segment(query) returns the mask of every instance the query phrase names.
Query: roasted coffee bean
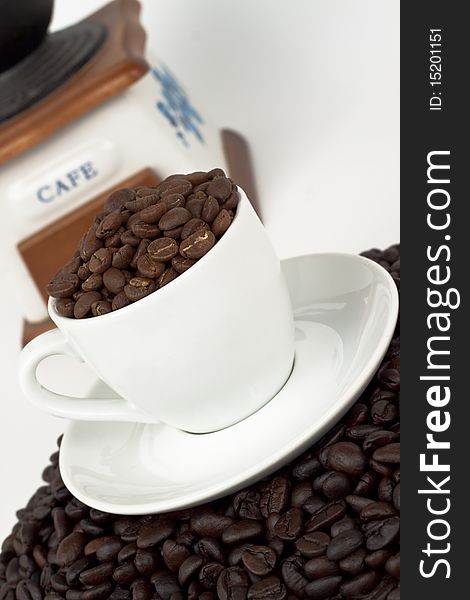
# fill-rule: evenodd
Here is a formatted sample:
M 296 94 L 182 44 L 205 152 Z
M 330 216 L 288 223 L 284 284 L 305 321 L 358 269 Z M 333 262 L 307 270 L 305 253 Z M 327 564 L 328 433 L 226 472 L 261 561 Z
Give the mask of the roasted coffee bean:
M 124 288 L 124 292 L 127 298 L 132 302 L 139 300 L 152 293 L 156 289 L 155 284 L 153 280 L 149 278 L 139 277 L 134 277 L 126 284 Z
M 349 428 L 359 426 L 366 423 L 369 419 L 369 409 L 367 405 L 363 403 L 358 402 L 350 409 L 345 418 L 346 424 Z
M 46 290 L 49 295 L 55 298 L 69 298 L 78 288 L 80 284 L 80 281 L 77 275 L 73 274 L 63 274 L 54 279 L 49 283 L 47 285 Z
M 136 237 L 142 238 L 153 239 L 158 237 L 162 233 L 156 224 L 146 223 L 142 221 L 138 221 L 131 226 L 131 230 Z
M 76 301 L 74 308 L 74 318 L 78 319 L 86 317 L 91 311 L 92 304 L 101 300 L 101 294 L 96 291 L 92 291 L 86 292 Z
M 196 577 L 204 563 L 204 559 L 200 556 L 196 555 L 189 555 L 183 562 L 180 566 L 178 572 L 178 580 L 181 586 L 185 586 L 192 578 Z
M 340 560 L 351 553 L 362 545 L 363 541 L 363 534 L 357 530 L 348 530 L 340 533 L 332 539 L 327 549 L 327 557 L 331 560 Z
M 87 586 L 95 586 L 107 580 L 112 576 L 114 569 L 114 563 L 110 561 L 104 562 L 96 566 L 91 567 L 83 571 L 79 575 L 79 579 L 81 583 Z
M 232 184 L 230 180 L 224 176 L 216 178 L 209 182 L 207 187 L 206 192 L 208 196 L 213 196 L 216 200 L 225 201 L 230 195 L 232 191 Z
M 182 563 L 190 556 L 190 552 L 186 546 L 177 543 L 173 540 L 168 539 L 163 543 L 162 550 L 162 556 L 165 563 L 169 570 L 174 572 L 178 571 Z
M 368 571 L 354 577 L 354 578 L 342 584 L 340 590 L 341 594 L 345 597 L 356 597 L 370 592 L 381 580 L 381 574 L 375 571 Z
M 163 196 L 161 203 L 165 206 L 167 211 L 168 211 L 174 208 L 180 207 L 184 207 L 185 203 L 185 198 L 182 194 L 174 193 L 168 193 Z
M 251 545 L 244 549 L 242 553 L 242 561 L 245 567 L 252 573 L 259 576 L 264 576 L 270 573 L 275 567 L 277 559 L 276 553 L 268 546 L 256 545 Z
M 149 548 L 145 549 L 143 548 L 139 548 L 136 553 L 134 561 L 136 567 L 140 574 L 148 577 L 152 575 L 156 570 L 160 562 L 158 556 L 155 551 Z
M 110 195 L 106 201 L 104 207 L 104 212 L 108 214 L 114 211 L 118 211 L 124 207 L 126 203 L 134 199 L 135 195 L 135 191 L 126 187 L 121 189 L 117 190 Z
M 155 261 L 162 261 L 162 262 L 170 260 L 178 254 L 178 244 L 173 238 L 164 237 L 153 241 L 147 246 L 147 251 L 151 258 Z
M 166 212 L 167 208 L 164 203 L 157 203 L 141 210 L 139 213 L 140 220 L 145 223 L 156 224 Z
M 364 507 L 374 502 L 372 499 L 360 496 L 354 495 L 349 495 L 345 497 L 345 500 L 351 508 L 355 513 L 359 514 Z
M 92 273 L 82 284 L 82 289 L 87 292 L 90 291 L 97 291 L 102 288 L 103 282 L 102 275 L 99 273 Z
M 140 257 L 144 255 L 147 251 L 148 245 L 150 244 L 150 240 L 145 238 L 146 239 L 141 239 L 139 244 L 135 251 L 135 252 L 129 266 L 129 268 L 136 269 L 137 267 L 137 262 Z
M 60 507 L 57 507 L 52 510 L 51 514 L 53 521 L 55 533 L 56 533 L 58 542 L 60 542 L 67 534 L 71 532 L 71 526 L 64 509 Z
M 310 515 L 314 515 L 321 507 L 325 506 L 326 502 L 319 496 L 313 494 L 303 503 L 302 507 L 303 511 Z
M 360 512 L 359 517 L 362 522 L 368 522 L 374 520 L 384 519 L 393 516 L 395 516 L 396 512 L 395 508 L 390 504 L 386 502 L 372 502 L 363 508 Z
M 370 454 L 376 450 L 376 449 L 395 441 L 399 436 L 392 431 L 379 429 L 375 431 L 370 433 L 365 439 L 363 445 L 363 451 Z
M 274 528 L 275 534 L 281 539 L 287 541 L 292 541 L 300 535 L 303 527 L 303 517 L 301 509 L 296 508 L 292 508 L 281 515 Z
M 211 230 L 207 231 L 198 231 L 191 235 L 183 241 L 181 243 L 179 247 L 179 252 L 183 257 L 193 259 L 198 259 L 205 255 L 212 247 L 215 243 L 215 237 Z
M 100 316 L 108 313 L 112 311 L 112 306 L 110 302 L 105 300 L 101 300 L 97 302 L 96 302 L 91 305 L 91 308 L 93 316 Z
M 138 246 L 141 242 L 141 238 L 139 238 L 133 234 L 133 232 L 129 229 L 128 229 L 121 234 L 121 241 L 123 245 L 129 245 L 134 248 Z
M 210 225 L 218 214 L 220 209 L 219 204 L 216 198 L 210 195 L 209 195 L 204 204 L 202 210 L 201 214 L 201 218 Z
M 365 564 L 370 568 L 376 570 L 384 566 L 388 559 L 392 554 L 391 550 L 386 549 L 382 549 L 371 553 L 366 556 L 364 560 Z
M 306 532 L 310 532 L 315 531 L 329 527 L 336 521 L 342 518 L 346 511 L 346 505 L 344 500 L 338 500 L 329 503 L 323 506 L 313 514 L 310 520 L 306 522 L 305 528 Z
M 80 558 L 81 554 L 84 549 L 87 542 L 86 537 L 83 533 L 77 532 L 72 532 L 60 542 L 57 551 L 57 559 L 60 566 L 69 566 L 79 558 Z
M 175 241 L 179 241 L 181 237 L 181 233 L 183 228 L 182 226 L 178 227 L 177 227 L 170 230 L 165 230 L 164 232 L 164 236 L 168 238 L 174 239 Z
M 305 565 L 305 572 L 306 576 L 310 579 L 317 579 L 330 576 L 335 575 L 339 573 L 339 569 L 338 564 L 334 561 L 329 560 L 326 556 L 321 556 L 310 559 Z
M 337 592 L 340 586 L 342 579 L 343 578 L 339 575 L 324 577 L 308 583 L 305 588 L 305 596 L 314 600 L 323 600 L 331 597 Z
M 290 489 L 290 483 L 286 475 L 274 476 L 268 485 L 264 486 L 259 501 L 260 510 L 263 517 L 267 518 L 272 513 L 281 513 L 285 511 L 288 505 Z
M 232 222 L 234 214 L 224 208 L 222 208 L 219 212 L 214 219 L 212 223 L 212 231 L 216 238 L 220 238 L 228 229 Z
M 374 459 L 370 459 L 369 462 L 369 466 L 377 473 L 383 477 L 392 477 L 393 473 L 393 471 L 392 467 L 384 463 L 379 462 Z
M 121 245 L 121 235 L 125 232 L 125 228 L 121 226 L 118 229 L 114 234 L 104 239 L 104 247 L 109 248 L 110 248 L 114 251 L 119 249 Z
M 205 589 L 216 589 L 218 579 L 220 575 L 224 568 L 221 564 L 215 562 L 211 562 L 204 565 L 201 569 L 199 573 L 199 581 Z
M 165 271 L 160 277 L 158 280 L 158 285 L 160 288 L 166 285 L 175 279 L 178 275 L 178 273 L 171 267 Z
M 202 214 L 202 210 L 207 197 L 203 192 L 198 192 L 196 195 L 190 196 L 186 202 L 185 207 L 188 211 L 189 210 L 193 218 L 200 218 Z
M 192 217 L 190 211 L 183 207 L 176 207 L 167 211 L 161 218 L 158 223 L 158 227 L 163 231 L 169 230 L 173 229 L 177 227 L 184 226 Z
M 258 491 L 252 490 L 243 490 L 234 496 L 232 504 L 235 514 L 244 519 L 262 520 L 262 514 L 260 508 L 261 497 Z
M 334 537 L 343 532 L 358 528 L 355 520 L 349 517 L 344 517 L 332 524 L 331 529 L 331 536 Z
M 220 600 L 246 600 L 249 584 L 248 577 L 243 569 L 236 567 L 232 567 L 222 570 L 217 581 L 217 595 Z
M 94 225 L 92 225 L 83 238 L 81 243 L 80 250 L 80 255 L 83 261 L 87 262 L 97 250 L 103 247 L 103 240 L 96 237 L 96 231 L 97 227 Z
M 246 596 L 248 600 L 285 600 L 287 597 L 287 591 L 285 586 L 278 577 L 270 576 L 255 583 L 250 587 Z
M 135 250 L 130 244 L 126 244 L 117 250 L 118 251 L 113 254 L 112 259 L 112 267 L 119 269 L 124 269 L 128 267 L 131 262 L 135 252 Z
M 374 451 L 373 455 L 373 459 L 384 463 L 399 464 L 400 462 L 400 442 L 396 443 L 389 443 L 381 447 Z
M 353 495 L 365 496 L 369 496 L 376 487 L 379 480 L 379 476 L 373 471 L 368 471 L 363 474 L 357 483 L 353 491 Z
M 195 544 L 195 549 L 198 553 L 209 561 L 223 563 L 225 559 L 225 554 L 221 544 L 217 539 L 208 537 L 204 537 Z
M 117 310 L 129 305 L 131 303 L 124 292 L 124 291 L 117 293 L 116 295 L 113 299 L 111 304 L 112 308 L 112 311 Z
M 345 441 L 332 444 L 321 451 L 319 457 L 321 462 L 325 468 L 345 473 L 353 477 L 357 477 L 363 474 L 366 469 L 366 458 L 361 448 L 354 443 Z
M 70 298 L 58 298 L 55 303 L 55 307 L 57 311 L 61 316 L 71 318 L 74 316 L 74 310 L 75 302 Z
M 397 511 L 400 511 L 400 484 L 398 483 L 395 487 L 393 493 L 393 503 Z
M 173 268 L 176 272 L 180 274 L 184 272 L 194 265 L 198 261 L 182 257 L 178 253 L 178 255 L 171 259 L 171 264 Z
M 143 193 L 143 191 L 138 189 L 135 199 L 130 201 L 126 202 L 125 207 L 134 214 L 145 209 L 154 204 L 158 201 L 159 197 L 157 193 L 153 190 L 147 189 L 145 195 L 139 195 Z
M 206 222 L 201 219 L 195 218 L 191 218 L 183 227 L 181 231 L 181 239 L 183 240 L 185 239 L 194 233 L 201 230 L 207 230 L 211 228 Z
M 298 551 L 304 556 L 308 558 L 311 558 L 323 555 L 326 551 L 327 547 L 330 542 L 330 536 L 323 532 L 317 531 L 308 533 L 296 540 L 295 545 Z
M 16 600 L 42 600 L 43 596 L 41 590 L 39 586 L 36 582 L 32 581 L 22 580 L 17 584 L 16 589 Z
M 293 556 L 286 558 L 282 565 L 281 570 L 284 582 L 289 589 L 300 597 L 304 596 L 305 587 L 308 583 L 308 581 L 304 574 L 305 573 L 304 569 L 305 561 L 301 558 L 297 556 Z
M 143 254 L 137 261 L 137 267 L 139 274 L 147 278 L 159 278 L 165 270 L 165 263 L 160 261 L 154 260 L 150 254 Z
M 365 570 L 365 559 L 367 555 L 366 548 L 360 547 L 344 558 L 339 561 L 339 566 L 342 571 L 347 574 L 353 576 L 357 575 Z
M 208 513 L 202 513 L 191 518 L 190 525 L 191 530 L 200 536 L 217 538 L 222 536 L 224 530 L 228 527 L 233 524 L 234 520 L 230 517 L 223 515 Z
M 262 525 L 257 521 L 250 519 L 244 519 L 231 525 L 225 529 L 222 534 L 222 541 L 226 544 L 238 544 L 262 536 L 264 529 Z
M 169 519 L 163 518 L 150 521 L 150 522 L 143 525 L 137 538 L 137 544 L 138 548 L 145 549 L 165 541 L 167 539 L 172 535 L 175 530 L 175 523 Z
M 373 521 L 366 534 L 366 545 L 367 549 L 373 551 L 381 549 L 390 544 L 398 536 L 400 527 L 400 518 L 396 516 L 380 521 Z
M 400 577 L 400 553 L 390 557 L 385 564 L 385 570 L 388 574 L 397 579 L 401 578 Z
M 119 211 L 115 211 L 108 214 L 104 218 L 100 223 L 97 228 L 95 234 L 97 238 L 108 238 L 114 235 L 120 227 L 122 223 L 122 215 Z
M 374 423 L 381 425 L 386 425 L 392 423 L 396 419 L 398 414 L 396 406 L 390 402 L 383 400 L 381 400 L 373 404 L 371 408 L 371 416 Z
M 237 206 L 240 199 L 239 193 L 235 189 L 225 202 L 222 203 L 221 206 L 222 209 L 231 210 L 235 210 Z
M 113 572 L 113 580 L 122 585 L 128 585 L 132 583 L 139 575 L 137 570 L 132 561 L 127 561 L 116 567 Z
M 364 423 L 366 424 L 357 425 L 350 427 L 346 429 L 346 437 L 350 440 L 355 442 L 359 442 L 365 440 L 368 435 L 376 431 L 380 430 L 379 426 L 368 423 Z
M 185 179 L 185 175 L 172 177 L 171 176 L 161 183 L 159 184 L 158 189 L 161 195 L 161 197 L 165 197 L 166 195 L 176 193 L 180 194 L 185 195 L 191 192 L 193 186 L 192 186 L 191 182 Z

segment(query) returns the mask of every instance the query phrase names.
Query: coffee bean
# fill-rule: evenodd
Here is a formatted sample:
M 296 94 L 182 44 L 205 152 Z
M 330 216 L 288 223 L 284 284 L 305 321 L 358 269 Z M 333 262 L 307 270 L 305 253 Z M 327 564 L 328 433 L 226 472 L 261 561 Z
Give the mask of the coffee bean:
M 367 552 L 365 548 L 361 547 L 339 561 L 339 568 L 345 573 L 351 576 L 357 575 L 365 570 L 365 559 L 367 556 Z
M 202 557 L 195 555 L 189 555 L 183 562 L 179 567 L 178 576 L 178 580 L 181 586 L 186 586 L 187 583 L 199 573 L 200 569 L 204 563 L 204 559 Z
M 274 528 L 275 533 L 281 540 L 291 541 L 298 537 L 302 530 L 303 526 L 303 518 L 301 509 L 296 508 L 292 508 L 281 515 Z
M 108 214 L 114 211 L 117 211 L 124 207 L 126 203 L 134 198 L 135 194 L 134 190 L 127 188 L 123 188 L 118 190 L 117 190 L 110 195 L 106 201 L 104 207 L 104 212 Z
M 224 176 L 218 177 L 209 182 L 206 192 L 209 196 L 213 196 L 216 200 L 225 201 L 229 197 L 232 191 L 232 184 L 230 180 Z
M 91 305 L 91 308 L 93 316 L 100 316 L 108 313 L 112 311 L 112 306 L 110 302 L 105 300 L 101 300 L 97 302 L 96 302 Z
M 151 258 L 155 261 L 165 261 L 170 260 L 178 254 L 178 244 L 173 238 L 164 237 L 153 241 L 147 246 L 147 251 Z
M 47 285 L 46 290 L 49 295 L 55 298 L 69 298 L 78 288 L 80 284 L 80 281 L 77 275 L 73 274 L 64 274 L 54 279 Z
M 369 466 L 377 473 L 383 477 L 392 477 L 393 473 L 393 469 L 390 466 L 375 460 L 376 459 L 370 459 L 369 462 Z
M 363 444 L 363 450 L 367 453 L 371 453 L 375 451 L 375 449 L 393 442 L 398 438 L 397 434 L 391 431 L 387 430 L 378 429 L 366 437 Z
M 95 586 L 105 581 L 111 577 L 113 573 L 114 567 L 114 562 L 104 562 L 96 566 L 91 567 L 83 571 L 79 575 L 79 579 L 81 583 L 87 586 Z
M 96 291 L 100 290 L 103 284 L 102 277 L 101 273 L 92 273 L 82 284 L 81 288 L 85 291 Z
M 114 235 L 120 227 L 122 223 L 122 214 L 118 211 L 114 211 L 106 215 L 105 217 L 98 226 L 95 233 L 96 237 L 104 239 L 108 238 Z
M 134 277 L 126 284 L 124 288 L 124 292 L 126 296 L 131 302 L 135 302 L 139 300 L 152 293 L 156 289 L 154 281 L 152 279 L 141 277 Z
M 306 576 L 310 579 L 317 579 L 330 576 L 335 575 L 339 573 L 339 569 L 337 563 L 334 561 L 329 560 L 326 556 L 321 556 L 310 559 L 305 565 L 305 572 Z
M 57 311 L 61 316 L 71 318 L 74 316 L 74 309 L 75 303 L 72 299 L 68 298 L 58 298 L 55 303 L 55 307 Z
M 348 504 L 355 513 L 359 514 L 363 508 L 370 504 L 374 502 L 372 499 L 360 496 L 354 495 L 349 495 L 344 498 Z
M 147 549 L 139 548 L 136 553 L 134 561 L 135 566 L 141 575 L 149 577 L 154 573 L 159 563 L 159 558 L 155 551 L 149 548 Z
M 101 294 L 96 291 L 92 291 L 86 292 L 76 301 L 74 308 L 74 316 L 77 320 L 85 317 L 91 312 L 91 308 L 92 304 L 101 300 Z
M 210 229 L 209 225 L 201 219 L 195 218 L 191 218 L 183 227 L 181 231 L 181 239 L 183 240 L 191 235 L 196 232 L 202 230 L 202 231 Z
M 159 288 L 160 288 L 166 285 L 175 279 L 178 275 L 178 273 L 171 267 L 165 271 L 160 277 L 158 280 L 158 284 Z
M 143 193 L 138 189 L 137 197 L 133 200 L 126 202 L 125 207 L 133 213 L 139 212 L 149 207 L 157 202 L 159 198 L 158 194 L 154 193 L 149 190 L 144 190 L 150 192 L 143 195 L 139 195 L 139 193 Z
M 343 596 L 347 598 L 369 593 L 377 585 L 381 579 L 381 574 L 375 571 L 368 571 L 357 576 L 341 585 L 340 591 Z
M 242 560 L 245 567 L 252 573 L 259 576 L 264 576 L 270 573 L 275 568 L 277 557 L 274 551 L 269 546 L 253 545 L 244 549 L 242 553 Z
M 221 204 L 221 208 L 224 209 L 234 211 L 236 208 L 240 199 L 240 195 L 239 195 L 238 191 L 234 190 L 227 200 Z
M 398 483 L 395 487 L 393 493 L 393 503 L 397 511 L 400 511 L 400 484 Z
M 184 272 L 194 265 L 198 261 L 182 257 L 178 254 L 173 258 L 171 260 L 171 264 L 173 268 L 176 272 L 180 274 Z
M 195 550 L 202 556 L 208 560 L 214 562 L 218 562 L 223 563 L 225 559 L 225 554 L 221 544 L 218 540 L 214 538 L 207 537 L 199 540 L 195 545 Z
M 368 522 L 373 520 L 384 519 L 393 516 L 395 516 L 396 512 L 394 507 L 390 504 L 386 502 L 372 502 L 363 508 L 360 512 L 359 517 L 362 522 Z
M 370 495 L 372 491 L 376 488 L 379 478 L 377 474 L 373 471 L 368 471 L 362 475 L 353 491 L 353 495 L 366 496 Z
M 204 537 L 211 537 L 216 538 L 221 536 L 224 530 L 234 522 L 232 518 L 222 515 L 210 513 L 201 513 L 191 518 L 190 525 L 191 530 L 197 534 Z
M 281 570 L 284 581 L 287 587 L 293 592 L 301 597 L 304 597 L 304 590 L 308 582 L 304 574 L 305 573 L 304 568 L 305 562 L 301 557 L 296 556 L 289 557 L 283 562 Z
M 372 419 L 375 424 L 386 425 L 392 422 L 396 419 L 398 414 L 396 406 L 390 402 L 384 400 L 380 400 L 374 404 L 371 409 L 371 415 Z
M 275 476 L 268 485 L 264 486 L 259 501 L 260 510 L 263 517 L 267 518 L 272 513 L 280 513 L 284 512 L 288 505 L 289 500 L 290 484 L 289 479 L 285 476 Z
M 57 559 L 60 566 L 69 566 L 79 558 L 86 544 L 86 537 L 83 533 L 77 532 L 72 532 L 60 542 L 57 551 Z
M 366 546 L 368 550 L 374 551 L 383 548 L 391 543 L 398 535 L 400 527 L 400 518 L 395 516 L 381 521 L 374 521 L 371 523 L 371 527 L 366 534 Z
M 134 248 L 140 245 L 141 239 L 133 234 L 133 232 L 129 229 L 128 229 L 121 234 L 121 241 L 123 245 L 129 245 Z
M 180 254 L 185 258 L 196 259 L 200 258 L 210 250 L 215 243 L 215 235 L 210 231 L 197 231 L 180 243 L 179 250 Z
M 346 511 L 346 505 L 344 500 L 338 500 L 329 503 L 323 506 L 313 514 L 310 520 L 306 524 L 305 528 L 306 532 L 316 531 L 320 529 L 324 529 L 332 525 L 336 521 L 343 517 Z
M 199 581 L 205 589 L 216 589 L 218 579 L 220 575 L 224 568 L 221 564 L 215 562 L 211 562 L 204 565 L 201 569 L 199 573 Z
M 117 293 L 116 295 L 112 301 L 112 311 L 117 310 L 129 305 L 131 303 L 124 292 L 124 291 Z
M 390 557 L 385 564 L 385 570 L 388 574 L 397 579 L 400 579 L 400 553 Z
M 400 442 L 396 443 L 389 443 L 374 451 L 373 455 L 373 459 L 379 461 L 386 463 L 399 464 L 400 462 Z
M 181 207 L 176 207 L 167 211 L 161 218 L 158 223 L 158 226 L 162 231 L 169 230 L 185 225 L 192 217 L 190 211 L 185 208 Z
M 340 533 L 354 529 L 358 528 L 357 527 L 355 520 L 349 517 L 344 517 L 332 524 L 331 529 L 331 536 L 334 537 Z
M 212 231 L 216 238 L 220 238 L 228 229 L 232 222 L 234 214 L 224 208 L 222 208 L 219 212 L 214 219 L 212 223 Z
M 130 244 L 126 244 L 117 250 L 118 251 L 113 254 L 112 259 L 112 265 L 114 268 L 123 269 L 127 268 L 131 262 L 135 252 L 135 250 Z
M 156 224 L 146 223 L 142 221 L 138 221 L 132 225 L 131 229 L 133 233 L 136 237 L 142 238 L 153 239 L 161 235 L 161 231 Z
M 342 579 L 343 578 L 339 575 L 320 578 L 307 584 L 305 588 L 305 593 L 307 597 L 316 600 L 324 600 L 334 595 L 339 589 Z
M 42 600 L 43 596 L 40 588 L 38 584 L 34 581 L 30 581 L 22 580 L 17 584 L 16 589 L 16 600 Z
M 145 208 L 139 212 L 139 217 L 142 222 L 152 224 L 156 224 L 162 217 L 165 213 L 167 209 L 165 203 L 158 203 Z
M 219 213 L 220 208 L 217 199 L 210 195 L 209 195 L 204 204 L 202 210 L 201 214 L 201 218 L 210 225 L 214 220 Z
M 153 259 L 151 254 L 143 254 L 137 261 L 137 267 L 139 274 L 143 276 L 143 277 L 155 279 L 160 277 L 165 270 L 165 263 Z
M 308 533 L 296 540 L 295 545 L 298 551 L 304 556 L 308 558 L 311 558 L 323 555 L 326 551 L 327 547 L 330 542 L 330 537 L 324 532 L 317 531 Z
M 168 211 L 174 208 L 180 207 L 184 207 L 185 203 L 185 198 L 182 194 L 176 193 L 168 193 L 163 196 L 161 203 L 165 206 L 167 211 Z
M 366 458 L 360 447 L 352 442 L 337 442 L 329 446 L 322 451 L 319 456 L 321 462 L 325 468 L 342 472 L 354 477 L 360 476 L 366 469 Z
M 103 247 L 103 240 L 96 237 L 96 231 L 97 227 L 94 225 L 92 225 L 83 238 L 80 247 L 80 255 L 83 261 L 87 262 L 97 250 Z
M 162 197 L 164 197 L 169 194 L 181 194 L 185 196 L 191 192 L 193 186 L 190 181 L 189 181 L 183 177 L 179 178 L 178 177 L 172 178 L 171 177 L 159 184 L 158 189 Z
M 384 566 L 389 557 L 393 554 L 389 549 L 381 549 L 367 555 L 364 560 L 365 564 L 370 568 L 376 570 Z
M 357 425 L 346 429 L 346 437 L 350 440 L 356 442 L 362 441 L 367 438 L 368 435 L 376 431 L 380 430 L 380 426 L 367 423 L 365 424 Z
M 249 583 L 248 578 L 243 569 L 236 567 L 230 567 L 221 571 L 217 581 L 217 595 L 220 600 L 246 600 Z
M 226 544 L 232 544 L 244 542 L 260 536 L 263 534 L 264 530 L 263 526 L 257 521 L 250 519 L 244 519 L 227 527 L 222 534 L 222 541 Z
M 113 580 L 122 585 L 128 585 L 132 583 L 136 578 L 138 576 L 138 572 L 135 567 L 133 561 L 126 561 L 120 565 L 115 568 L 113 572 Z
M 168 519 L 163 518 L 161 519 L 153 520 L 142 527 L 137 538 L 137 547 L 144 549 L 149 548 L 164 541 L 172 535 L 175 529 L 175 525 L 174 522 Z
M 363 536 L 361 532 L 357 530 L 348 530 L 340 533 L 331 540 L 326 553 L 328 558 L 335 561 L 340 560 L 351 553 L 362 545 L 363 541 Z
M 271 576 L 254 583 L 248 590 L 247 597 L 248 600 L 285 600 L 287 597 L 287 591 L 285 585 L 277 577 Z
M 176 543 L 174 540 L 167 539 L 163 544 L 162 549 L 162 556 L 164 561 L 166 565 L 170 571 L 178 571 L 182 563 L 190 556 L 190 552 L 184 545 Z

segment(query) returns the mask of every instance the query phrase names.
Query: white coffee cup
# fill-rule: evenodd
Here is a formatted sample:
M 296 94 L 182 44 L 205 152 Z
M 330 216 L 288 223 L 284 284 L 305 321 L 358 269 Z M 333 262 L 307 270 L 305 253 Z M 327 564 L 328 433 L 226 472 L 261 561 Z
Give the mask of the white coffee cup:
M 291 372 L 294 356 L 294 328 L 289 296 L 278 260 L 262 225 L 245 194 L 240 190 L 241 197 L 233 223 L 217 244 L 191 268 L 163 288 L 131 305 L 105 315 L 79 320 L 60 316 L 55 309 L 55 299 L 49 299 L 48 312 L 58 328 L 34 339 L 21 351 L 19 373 L 21 388 L 33 404 L 55 415 L 80 420 L 128 421 L 150 423 L 163 422 L 177 428 L 196 433 L 210 432 L 232 425 L 258 410 L 280 390 Z M 46 389 L 36 378 L 36 369 L 44 358 L 59 354 L 69 355 L 86 362 L 120 398 L 71 398 Z

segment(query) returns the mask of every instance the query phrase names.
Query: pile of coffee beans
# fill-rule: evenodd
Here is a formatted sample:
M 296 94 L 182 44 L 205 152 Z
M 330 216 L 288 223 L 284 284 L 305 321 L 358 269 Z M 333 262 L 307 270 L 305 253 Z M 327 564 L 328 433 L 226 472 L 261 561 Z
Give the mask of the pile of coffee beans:
M 74 256 L 55 276 L 47 287 L 47 293 L 56 299 L 56 311 L 63 316 L 77 319 L 109 313 L 137 301 L 164 286 L 190 268 L 211 249 L 231 225 L 239 200 L 238 189 L 220 168 L 207 172 L 197 172 L 185 175 L 172 175 L 155 187 L 124 188 L 113 192 L 105 202 L 104 208 L 84 235 Z
M 184 600 L 247 600 L 309 598 L 315 600 L 399 600 L 400 551 L 399 546 L 400 512 L 400 436 L 399 413 L 400 375 L 399 333 L 398 326 L 387 354 L 373 380 L 356 404 L 326 436 L 291 464 L 249 488 L 203 506 L 162 515 L 120 516 L 89 508 L 71 495 L 64 485 L 58 470 L 58 452 L 54 453 L 43 474 L 46 484 L 38 489 L 25 508 L 18 512 L 18 521 L 9 537 L 4 541 L 0 558 L 0 600 Z M 399 248 L 394 246 L 384 251 L 373 250 L 364 254 L 388 269 L 399 287 L 400 282 Z

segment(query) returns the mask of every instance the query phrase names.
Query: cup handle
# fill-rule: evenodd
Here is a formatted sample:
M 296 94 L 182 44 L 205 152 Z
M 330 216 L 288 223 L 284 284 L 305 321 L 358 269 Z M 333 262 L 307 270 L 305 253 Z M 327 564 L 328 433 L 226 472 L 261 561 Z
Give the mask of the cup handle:
M 66 341 L 62 332 L 58 328 L 42 334 L 27 344 L 20 353 L 19 362 L 19 380 L 21 388 L 26 396 L 35 406 L 56 416 L 72 419 L 98 421 L 107 421 L 156 422 L 148 415 L 135 408 L 125 399 L 119 397 L 106 399 L 89 397 L 85 398 L 75 398 L 53 392 L 41 385 L 36 376 L 36 370 L 41 361 L 52 355 L 66 355 L 81 360 Z

